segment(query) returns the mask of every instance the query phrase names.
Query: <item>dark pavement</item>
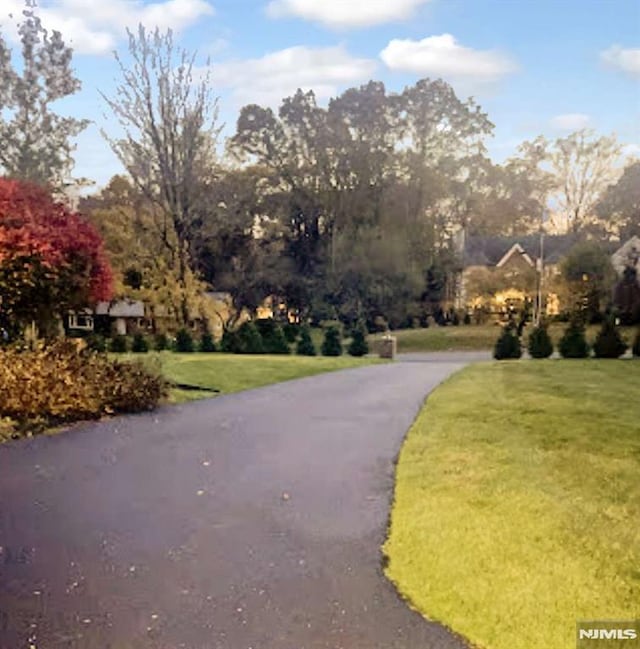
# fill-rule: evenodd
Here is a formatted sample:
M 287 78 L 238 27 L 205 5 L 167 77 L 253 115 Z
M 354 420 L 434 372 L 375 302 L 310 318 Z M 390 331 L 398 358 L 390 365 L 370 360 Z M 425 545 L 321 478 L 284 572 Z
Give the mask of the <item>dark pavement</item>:
M 380 546 L 384 541 L 393 485 L 393 463 L 405 434 L 428 392 L 473 356 L 412 356 L 396 363 L 322 375 L 137 416 L 78 426 L 58 436 L 37 438 L 0 446 L 0 649 L 462 649 L 465 645 L 442 627 L 425 621 L 402 602 L 382 573 Z

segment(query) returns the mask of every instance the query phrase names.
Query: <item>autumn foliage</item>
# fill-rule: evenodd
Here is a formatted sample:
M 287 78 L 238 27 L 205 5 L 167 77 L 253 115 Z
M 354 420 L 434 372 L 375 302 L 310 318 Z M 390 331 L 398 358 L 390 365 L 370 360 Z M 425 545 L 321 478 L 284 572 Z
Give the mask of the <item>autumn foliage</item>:
M 43 331 L 60 315 L 71 309 L 87 306 L 97 301 L 110 299 L 112 292 L 112 272 L 99 235 L 93 226 L 61 203 L 54 201 L 46 190 L 34 184 L 0 178 L 0 313 L 3 321 L 19 327 L 34 320 Z
M 158 371 L 136 362 L 125 362 L 85 349 L 80 351 L 72 341 L 62 339 L 51 345 L 31 350 L 22 350 L 16 347 L 0 349 L 0 444 L 5 439 L 42 431 L 48 427 L 78 420 L 99 418 L 105 415 L 146 411 L 155 408 L 168 394 L 168 384 Z

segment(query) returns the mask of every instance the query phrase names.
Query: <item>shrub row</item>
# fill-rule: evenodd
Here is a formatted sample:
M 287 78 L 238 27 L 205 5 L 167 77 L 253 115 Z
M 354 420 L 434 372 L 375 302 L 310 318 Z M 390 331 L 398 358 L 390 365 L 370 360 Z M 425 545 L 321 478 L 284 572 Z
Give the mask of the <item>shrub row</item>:
M 317 352 L 311 337 L 309 327 L 289 323 L 282 326 L 273 319 L 260 319 L 243 323 L 238 329 L 225 331 L 219 345 L 216 344 L 211 334 L 205 333 L 198 342 L 189 330 L 183 329 L 178 331 L 174 340 L 169 339 L 166 334 L 159 334 L 152 338 L 139 333 L 131 337 L 120 335 L 107 339 L 99 335 L 91 335 L 85 339 L 88 347 L 97 352 L 109 351 L 115 353 L 144 353 L 152 349 L 157 351 L 170 350 L 182 353 L 223 351 L 228 353 L 249 354 L 289 354 L 293 345 L 296 354 L 314 356 Z M 342 354 L 342 329 L 334 324 L 326 323 L 321 353 L 327 356 L 338 356 Z M 364 356 L 369 352 L 364 325 L 359 325 L 352 333 L 352 340 L 347 350 L 351 356 Z
M 161 351 L 170 350 L 181 352 L 213 352 L 217 350 L 213 337 L 210 333 L 204 333 L 198 342 L 188 330 L 183 329 L 177 332 L 175 340 L 163 333 L 153 336 L 149 336 L 139 333 L 132 336 L 118 335 L 111 338 L 107 338 L 98 334 L 92 334 L 84 339 L 89 349 L 99 352 L 109 351 L 115 353 L 124 353 L 128 352 L 139 353 L 145 353 L 151 350 Z
M 587 343 L 584 326 L 578 319 L 572 319 L 569 324 L 558 344 L 558 351 L 563 358 L 586 358 L 590 356 L 591 350 L 596 358 L 618 358 L 626 352 L 628 345 L 622 337 L 617 327 L 610 318 L 604 321 L 592 347 Z M 522 354 L 521 343 L 513 326 L 508 325 L 503 330 L 495 345 L 494 356 L 497 360 L 520 358 Z M 554 350 L 553 344 L 545 326 L 540 326 L 533 329 L 529 337 L 528 348 L 530 356 L 537 359 L 550 357 Z M 635 357 L 640 357 L 640 329 L 632 346 L 632 352 Z
M 35 351 L 10 348 L 0 350 L 0 420 L 11 421 L 14 435 L 26 432 L 37 432 L 47 427 L 72 421 L 98 418 L 106 414 L 139 412 L 153 409 L 168 393 L 168 384 L 161 375 L 138 362 L 122 362 L 88 349 L 81 350 L 71 341 L 65 340 Z

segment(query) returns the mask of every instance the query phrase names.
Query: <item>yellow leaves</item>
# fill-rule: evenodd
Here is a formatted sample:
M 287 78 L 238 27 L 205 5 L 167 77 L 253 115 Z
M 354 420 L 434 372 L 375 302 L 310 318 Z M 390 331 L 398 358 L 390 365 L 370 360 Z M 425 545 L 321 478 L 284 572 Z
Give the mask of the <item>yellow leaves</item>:
M 166 381 L 159 375 L 153 373 L 136 363 L 127 363 L 111 360 L 108 356 L 80 350 L 71 341 L 61 341 L 49 347 L 28 351 L 13 349 L 0 350 L 0 422 L 5 418 L 11 419 L 21 430 L 39 430 L 47 426 L 75 420 L 98 418 L 103 415 L 121 412 L 133 412 L 152 409 L 168 393 Z

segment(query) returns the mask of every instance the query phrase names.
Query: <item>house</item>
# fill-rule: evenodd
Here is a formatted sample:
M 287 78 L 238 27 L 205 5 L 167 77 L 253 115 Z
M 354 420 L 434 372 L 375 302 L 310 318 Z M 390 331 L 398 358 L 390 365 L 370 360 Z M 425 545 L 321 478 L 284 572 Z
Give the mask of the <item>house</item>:
M 460 309 L 481 309 L 488 313 L 503 314 L 512 307 L 521 308 L 528 301 L 535 300 L 541 279 L 543 299 L 547 315 L 558 314 L 562 306 L 560 297 L 556 289 L 560 272 L 560 263 L 574 245 L 580 241 L 580 237 L 574 234 L 556 235 L 545 235 L 542 240 L 539 233 L 516 238 L 496 237 L 469 237 L 461 240 L 458 251 L 463 264 L 456 291 L 456 307 Z M 601 243 L 611 256 L 612 265 L 620 279 L 628 267 L 638 268 L 640 257 L 640 237 L 635 236 L 622 244 L 618 242 Z
M 640 252 L 640 237 L 634 235 L 622 245 L 613 253 L 611 258 L 612 264 L 618 276 L 621 277 L 627 268 L 634 268 L 640 270 L 639 266 Z
M 560 308 L 559 297 L 552 289 L 555 280 L 560 273 L 559 263 L 579 238 L 574 235 L 545 235 L 542 241 L 539 233 L 520 237 L 469 237 L 464 239 L 459 253 L 462 261 L 462 267 L 456 292 L 456 308 L 461 309 L 472 309 L 494 314 L 504 314 L 512 308 L 520 309 L 529 301 L 535 299 L 542 269 L 543 300 L 548 315 L 558 313 Z
M 143 301 L 122 299 L 109 302 L 98 302 L 94 309 L 88 308 L 77 311 L 70 312 L 67 317 L 67 330 L 74 332 L 97 332 L 105 334 L 116 333 L 124 336 L 145 325 L 145 306 Z

